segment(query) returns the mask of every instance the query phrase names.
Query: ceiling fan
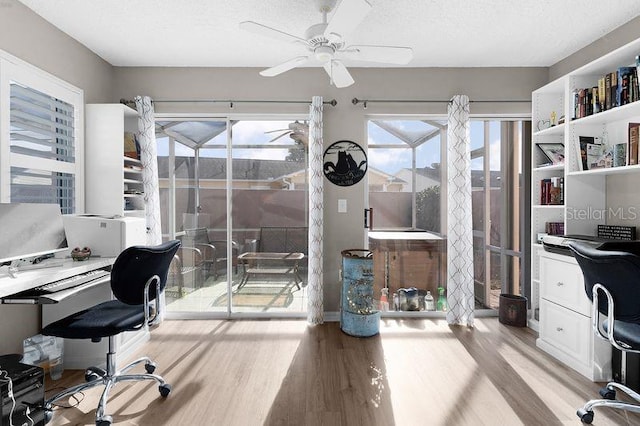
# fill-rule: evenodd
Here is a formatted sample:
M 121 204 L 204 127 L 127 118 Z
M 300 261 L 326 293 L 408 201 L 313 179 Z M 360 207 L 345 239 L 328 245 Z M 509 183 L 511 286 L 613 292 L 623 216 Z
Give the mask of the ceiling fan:
M 285 32 L 253 21 L 244 21 L 239 24 L 241 29 L 264 36 L 287 42 L 291 42 L 299 44 L 306 48 L 308 54 L 295 57 L 278 65 L 261 71 L 260 75 L 269 77 L 278 75 L 305 63 L 320 62 L 329 76 L 332 83 L 339 88 L 347 87 L 354 83 L 353 78 L 343 63 L 341 59 L 351 59 L 363 61 L 396 64 L 406 64 L 412 59 L 413 53 L 412 49 L 408 47 L 369 45 L 347 45 L 345 39 L 363 20 L 371 9 L 371 5 L 365 0 L 342 0 L 335 10 L 331 20 L 327 23 L 327 14 L 335 7 L 337 0 L 316 0 L 323 17 L 322 22 L 311 26 L 307 29 L 303 38 Z
M 275 141 L 287 135 L 293 140 L 298 143 L 306 146 L 308 143 L 309 130 L 309 126 L 307 122 L 301 122 L 297 120 L 289 124 L 287 129 L 281 129 L 273 130 L 265 132 L 266 134 L 278 132 L 283 132 L 269 141 L 267 142 L 270 143 Z

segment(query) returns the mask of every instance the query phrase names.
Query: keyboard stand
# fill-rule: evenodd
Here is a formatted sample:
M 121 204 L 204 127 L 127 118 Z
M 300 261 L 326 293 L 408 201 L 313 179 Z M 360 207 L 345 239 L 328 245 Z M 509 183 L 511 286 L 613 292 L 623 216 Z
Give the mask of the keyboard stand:
M 116 258 L 110 258 L 100 257 L 98 258 L 93 258 L 83 261 L 75 261 L 69 258 L 64 258 L 62 266 L 53 267 L 42 269 L 18 271 L 17 278 L 12 278 L 0 275 L 0 299 L 11 298 L 16 295 L 46 284 L 88 272 L 92 270 L 106 268 L 111 266 Z
M 75 295 L 100 285 L 110 282 L 110 275 L 107 275 L 88 282 L 71 288 L 55 292 L 37 295 L 32 294 L 24 295 L 15 295 L 2 299 L 2 303 L 7 304 L 51 304 L 58 303 L 67 298 Z

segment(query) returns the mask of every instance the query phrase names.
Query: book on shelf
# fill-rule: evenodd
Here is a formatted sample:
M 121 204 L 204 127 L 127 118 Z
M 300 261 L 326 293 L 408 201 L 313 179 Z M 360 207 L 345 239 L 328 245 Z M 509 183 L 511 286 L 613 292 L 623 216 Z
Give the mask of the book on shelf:
M 618 106 L 617 101 L 617 95 L 616 97 L 617 92 L 618 80 L 617 76 L 618 76 L 617 72 L 612 72 L 610 73 L 611 79 L 611 88 L 610 92 L 611 102 L 611 108 L 614 108 Z
M 582 170 L 589 170 L 593 168 L 598 168 L 597 164 L 603 153 L 603 147 L 598 138 L 590 136 L 579 136 L 580 156 L 581 160 L 579 164 Z
M 628 144 L 629 160 L 628 164 L 633 165 L 638 164 L 639 160 L 639 156 L 640 134 L 640 123 L 631 123 L 631 121 L 628 125 Z
M 124 132 L 124 156 L 138 160 L 140 159 L 140 147 L 139 143 L 135 134 L 131 132 Z
M 636 73 L 636 67 L 619 67 L 617 74 L 617 79 L 618 83 L 616 93 L 616 105 L 621 106 L 632 102 L 632 98 L 630 95 L 631 86 L 632 82 L 632 78 Z
M 597 79 L 595 86 L 584 88 L 578 88 L 573 91 L 574 102 L 573 109 L 573 119 L 581 118 L 634 102 L 640 100 L 638 77 L 640 66 L 636 62 L 636 66 L 625 66 L 619 67 L 614 71 L 606 73 Z
M 627 144 L 623 143 L 619 143 L 614 146 L 613 157 L 613 167 L 619 167 L 628 165 L 627 154 Z
M 546 222 L 545 225 L 545 232 L 549 235 L 564 235 L 564 223 L 562 222 Z
M 554 177 L 540 180 L 540 205 L 560 205 L 564 204 L 564 178 L 560 177 Z
M 606 110 L 605 99 L 606 101 L 605 77 L 603 77 L 598 80 L 598 94 L 599 110 L 598 112 Z

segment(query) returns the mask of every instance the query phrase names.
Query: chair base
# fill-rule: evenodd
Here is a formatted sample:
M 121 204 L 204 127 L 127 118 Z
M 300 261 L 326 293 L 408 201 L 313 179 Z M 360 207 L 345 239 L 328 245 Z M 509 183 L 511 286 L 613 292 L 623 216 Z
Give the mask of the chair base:
M 592 423 L 594 415 L 593 408 L 598 407 L 604 407 L 618 409 L 640 413 L 640 405 L 615 399 L 616 392 L 618 390 L 623 392 L 640 404 L 640 394 L 626 386 L 616 382 L 609 382 L 606 387 L 601 389 L 600 393 L 603 399 L 596 399 L 588 401 L 583 407 L 577 410 L 577 415 L 583 423 L 588 424 Z
M 128 381 L 138 381 L 149 380 L 156 381 L 159 385 L 159 392 L 162 397 L 167 397 L 171 391 L 171 385 L 166 383 L 162 377 L 153 373 L 156 367 L 150 358 L 146 357 L 139 358 L 118 371 L 115 367 L 115 352 L 111 350 L 114 346 L 114 337 L 109 337 L 109 353 L 107 353 L 107 370 L 96 367 L 91 367 L 86 370 L 85 375 L 87 382 L 74 386 L 63 391 L 46 400 L 44 404 L 46 424 L 50 421 L 53 415 L 53 405 L 55 402 L 68 397 L 82 391 L 98 386 L 105 386 L 98 405 L 96 409 L 96 426 L 106 426 L 111 425 L 112 421 L 111 416 L 105 414 L 107 402 L 110 390 L 114 386 L 119 382 Z M 129 370 L 138 365 L 144 363 L 146 374 L 125 374 Z

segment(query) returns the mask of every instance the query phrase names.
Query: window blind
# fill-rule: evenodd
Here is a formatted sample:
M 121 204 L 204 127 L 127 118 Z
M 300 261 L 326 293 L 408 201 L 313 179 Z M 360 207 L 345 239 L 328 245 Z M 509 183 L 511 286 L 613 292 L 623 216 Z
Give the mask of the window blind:
M 55 162 L 66 163 L 75 163 L 75 135 L 74 106 L 68 103 L 29 87 L 11 81 L 10 86 L 10 154 L 49 160 L 48 162 L 39 162 L 37 167 L 31 168 L 12 166 L 10 170 L 11 190 L 11 202 L 40 203 L 53 203 L 61 205 L 62 214 L 75 213 L 75 175 L 56 170 Z
M 11 202 L 38 203 L 59 204 L 63 214 L 69 214 L 75 211 L 74 197 L 75 187 L 74 183 L 75 179 L 72 174 L 15 167 L 11 167 Z
M 10 152 L 71 163 L 75 163 L 74 130 L 74 107 L 70 104 L 38 91 L 15 83 L 10 83 Z

